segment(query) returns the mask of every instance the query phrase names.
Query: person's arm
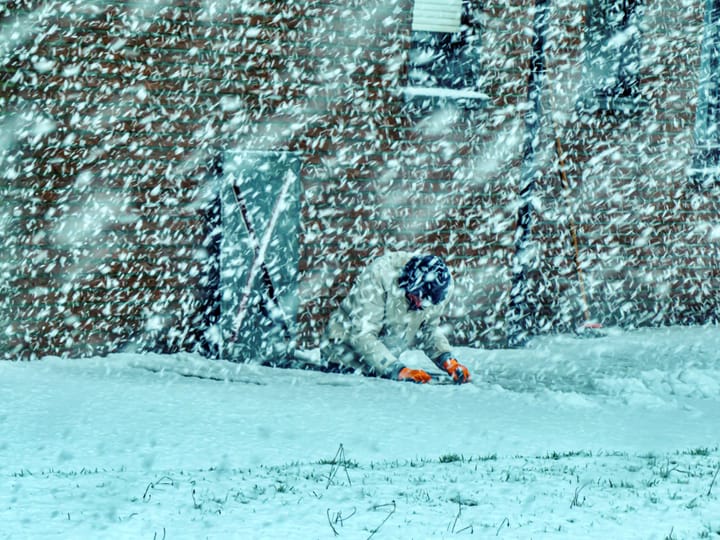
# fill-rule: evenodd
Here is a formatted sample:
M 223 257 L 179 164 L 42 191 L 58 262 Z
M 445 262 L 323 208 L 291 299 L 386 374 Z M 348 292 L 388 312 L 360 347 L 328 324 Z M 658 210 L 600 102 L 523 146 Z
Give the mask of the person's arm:
M 462 365 L 453 357 L 449 343 L 446 337 L 440 329 L 439 325 L 440 321 L 440 315 L 438 313 L 431 317 L 423 324 L 422 333 L 422 342 L 423 350 L 436 366 L 445 371 L 458 383 L 464 383 L 470 381 L 470 373 L 466 366 Z
M 421 329 L 420 342 L 419 344 L 424 353 L 437 364 L 436 359 L 443 355 L 451 353 L 451 347 L 447 338 L 440 328 L 440 316 L 439 313 L 430 317 L 422 324 Z

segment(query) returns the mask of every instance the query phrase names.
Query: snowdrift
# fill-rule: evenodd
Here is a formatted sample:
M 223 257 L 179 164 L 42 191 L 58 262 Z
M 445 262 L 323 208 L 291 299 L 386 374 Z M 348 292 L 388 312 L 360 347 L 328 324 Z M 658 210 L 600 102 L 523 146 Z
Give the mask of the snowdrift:
M 720 532 L 720 442 L 720 334 L 716 328 L 669 328 L 628 332 L 610 330 L 605 338 L 583 340 L 569 336 L 542 337 L 520 351 L 459 349 L 455 352 L 473 369 L 472 385 L 416 385 L 354 376 L 231 364 L 189 355 L 117 354 L 102 358 L 0 363 L 0 479 L 0 536 L 4 538 L 336 538 L 449 538 L 458 536 L 520 538 L 713 538 Z M 422 366 L 429 361 L 417 353 L 408 353 L 405 362 Z

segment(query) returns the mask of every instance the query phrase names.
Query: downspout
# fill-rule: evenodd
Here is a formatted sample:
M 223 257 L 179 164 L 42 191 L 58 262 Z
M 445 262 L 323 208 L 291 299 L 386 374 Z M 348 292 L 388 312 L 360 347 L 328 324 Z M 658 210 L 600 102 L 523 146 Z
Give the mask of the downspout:
M 524 117 L 525 131 L 518 198 L 519 204 L 517 215 L 512 264 L 512 287 L 510 293 L 510 305 L 507 320 L 508 347 L 522 347 L 531 336 L 534 326 L 533 312 L 529 303 L 529 289 L 527 281 L 528 274 L 536 265 L 529 251 L 534 213 L 533 199 L 537 181 L 540 175 L 537 161 L 542 117 L 541 96 L 546 65 L 544 49 L 550 0 L 536 0 L 533 27 L 532 51 L 528 81 L 528 109 Z

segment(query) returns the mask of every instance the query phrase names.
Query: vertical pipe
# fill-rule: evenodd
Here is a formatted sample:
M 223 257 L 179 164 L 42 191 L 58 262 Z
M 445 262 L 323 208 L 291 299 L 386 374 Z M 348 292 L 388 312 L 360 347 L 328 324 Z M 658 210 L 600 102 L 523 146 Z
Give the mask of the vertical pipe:
M 529 250 L 534 213 L 533 198 L 537 181 L 540 175 L 537 160 L 540 137 L 542 111 L 541 98 L 544 75 L 546 67 L 544 49 L 550 0 L 536 0 L 533 24 L 532 55 L 531 54 L 527 96 L 529 107 L 525 115 L 525 132 L 521 170 L 520 185 L 512 266 L 513 275 L 508 318 L 508 345 L 512 347 L 522 346 L 531 335 L 534 325 L 529 299 L 528 274 L 535 264 L 531 259 Z

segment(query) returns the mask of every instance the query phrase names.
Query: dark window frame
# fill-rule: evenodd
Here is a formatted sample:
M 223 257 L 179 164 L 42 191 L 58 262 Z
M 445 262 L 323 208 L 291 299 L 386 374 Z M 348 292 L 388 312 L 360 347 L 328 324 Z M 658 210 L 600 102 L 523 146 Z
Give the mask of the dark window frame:
M 483 72 L 481 62 L 481 38 L 484 25 L 483 20 L 484 1 L 480 0 L 463 0 L 459 32 L 437 32 L 412 30 L 407 70 L 407 86 L 405 90 L 408 97 L 435 95 L 448 97 L 485 98 L 481 91 L 481 79 Z
M 578 105 L 579 109 L 590 112 L 601 111 L 632 113 L 643 109 L 647 104 L 640 91 L 641 51 L 643 32 L 642 22 L 645 4 L 644 0 L 589 0 L 586 6 L 585 19 L 585 60 L 583 66 L 582 89 Z
M 701 64 L 698 88 L 698 100 L 696 112 L 695 134 L 695 143 L 691 171 L 691 179 L 698 188 L 716 187 L 720 185 L 720 0 L 706 0 L 703 37 L 701 48 Z

